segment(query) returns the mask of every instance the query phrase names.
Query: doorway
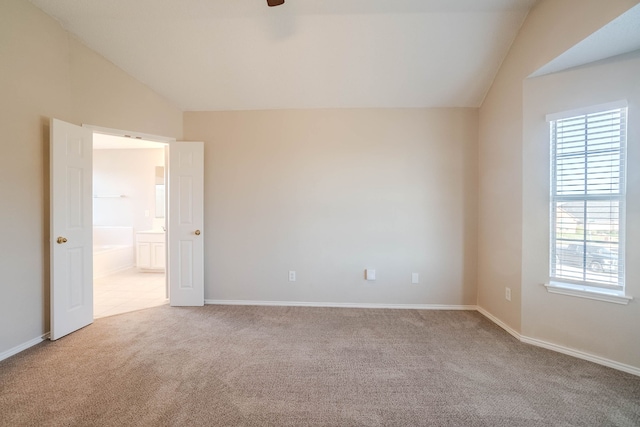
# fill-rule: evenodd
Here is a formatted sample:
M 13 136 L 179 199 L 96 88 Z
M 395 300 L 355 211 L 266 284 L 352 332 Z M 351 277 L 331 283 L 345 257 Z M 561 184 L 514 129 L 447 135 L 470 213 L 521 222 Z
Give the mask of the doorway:
M 164 232 L 166 238 L 165 253 L 170 306 L 202 306 L 204 302 L 204 246 L 203 237 L 204 211 L 204 143 L 196 141 L 177 141 L 171 138 L 155 137 L 86 125 L 79 126 L 52 118 L 50 125 L 50 277 L 50 339 L 55 340 L 93 323 L 93 218 L 92 214 L 93 136 L 97 133 L 168 143 L 167 156 L 165 210 L 167 220 Z M 114 199 L 124 199 L 123 194 L 113 193 Z
M 169 303 L 166 273 L 166 157 L 167 144 L 136 138 L 117 136 L 93 132 L 93 307 L 94 319 L 152 307 Z

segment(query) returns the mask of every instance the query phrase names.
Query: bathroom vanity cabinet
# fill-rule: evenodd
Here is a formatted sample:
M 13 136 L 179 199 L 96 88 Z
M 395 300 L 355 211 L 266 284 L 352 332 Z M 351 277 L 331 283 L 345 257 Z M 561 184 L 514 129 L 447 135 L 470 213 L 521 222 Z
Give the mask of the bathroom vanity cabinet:
M 151 271 L 164 272 L 166 263 L 165 258 L 166 251 L 165 246 L 165 232 L 161 230 L 151 230 L 136 233 L 136 264 L 138 269 L 142 271 Z

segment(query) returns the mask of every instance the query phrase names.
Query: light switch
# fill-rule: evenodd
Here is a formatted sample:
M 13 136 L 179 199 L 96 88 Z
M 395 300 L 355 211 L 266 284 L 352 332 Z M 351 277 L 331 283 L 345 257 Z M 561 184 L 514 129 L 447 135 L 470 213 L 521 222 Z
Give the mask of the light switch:
M 419 282 L 419 273 L 412 273 L 412 277 L 411 282 L 413 284 L 418 284 Z

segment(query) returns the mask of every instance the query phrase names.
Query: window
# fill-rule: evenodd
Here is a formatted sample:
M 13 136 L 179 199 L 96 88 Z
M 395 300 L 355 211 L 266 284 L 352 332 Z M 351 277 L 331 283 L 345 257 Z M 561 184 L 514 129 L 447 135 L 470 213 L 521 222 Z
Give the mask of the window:
M 551 157 L 550 250 L 550 282 L 576 286 L 585 291 L 607 292 L 620 295 L 624 294 L 625 272 L 624 230 L 627 106 L 618 104 L 592 108 L 588 111 L 559 114 L 550 118 Z

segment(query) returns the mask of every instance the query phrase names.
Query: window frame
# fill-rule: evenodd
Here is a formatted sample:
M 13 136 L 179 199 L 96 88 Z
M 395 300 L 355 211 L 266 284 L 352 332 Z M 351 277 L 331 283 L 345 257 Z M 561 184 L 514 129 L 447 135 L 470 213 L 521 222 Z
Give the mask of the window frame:
M 625 245 L 626 223 L 627 140 L 628 130 L 628 105 L 626 101 L 619 101 L 611 103 L 595 105 L 583 108 L 547 115 L 546 119 L 549 124 L 550 174 L 549 188 L 550 192 L 549 211 L 549 255 L 548 264 L 549 282 L 545 285 L 550 292 L 596 299 L 625 304 L 632 298 L 625 297 L 626 254 Z M 555 132 L 557 123 L 562 120 L 585 118 L 590 115 L 608 112 L 620 109 L 622 123 L 620 132 L 618 192 L 605 194 L 589 194 L 585 187 L 585 194 L 557 195 L 558 181 L 556 171 L 558 160 L 556 154 L 557 140 Z M 555 272 L 556 267 L 557 233 L 557 207 L 559 201 L 572 201 L 583 202 L 586 209 L 588 202 L 599 201 L 618 202 L 618 279 L 616 284 L 609 284 L 585 280 L 574 280 L 563 277 L 556 277 Z M 585 128 L 585 144 L 584 161 L 586 166 L 589 158 L 587 132 Z M 585 223 L 583 241 L 579 243 L 586 250 L 588 243 Z M 587 275 L 586 255 L 581 267 L 583 278 Z M 589 175 L 588 169 L 585 173 L 585 185 Z

